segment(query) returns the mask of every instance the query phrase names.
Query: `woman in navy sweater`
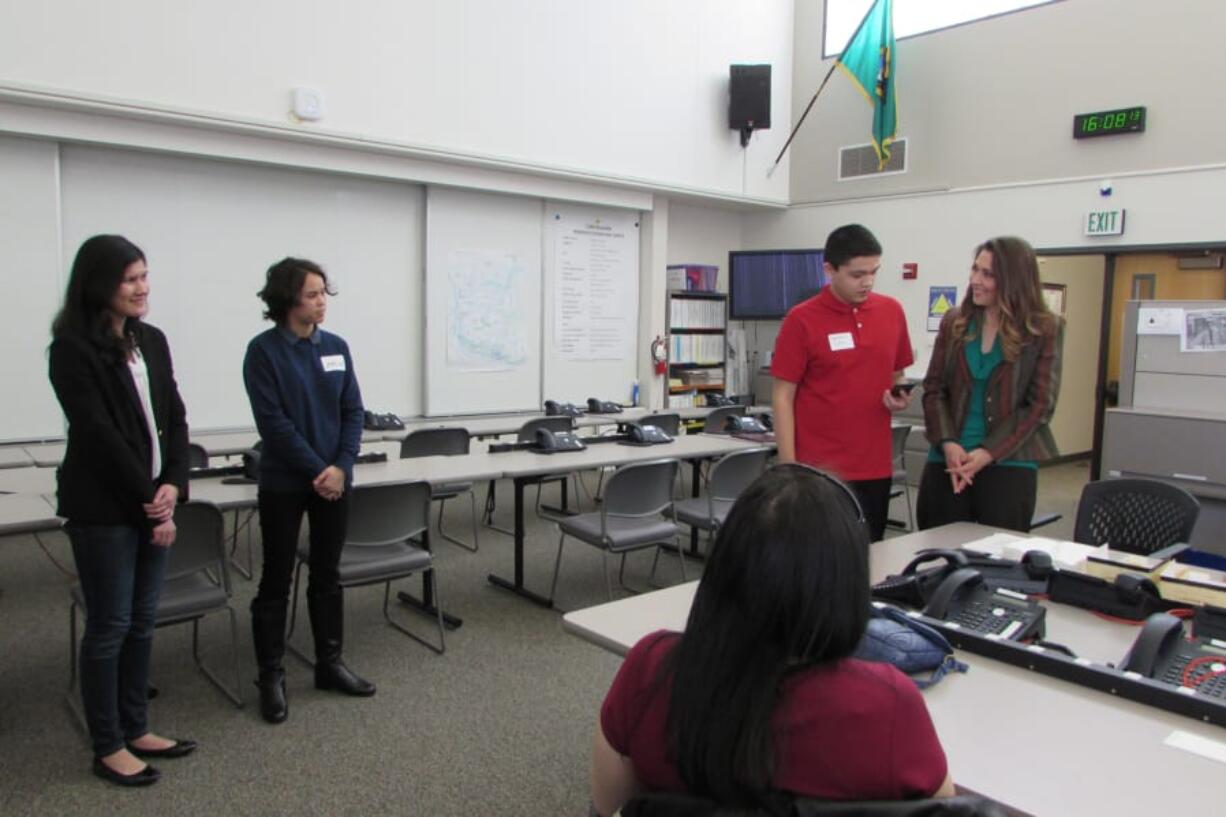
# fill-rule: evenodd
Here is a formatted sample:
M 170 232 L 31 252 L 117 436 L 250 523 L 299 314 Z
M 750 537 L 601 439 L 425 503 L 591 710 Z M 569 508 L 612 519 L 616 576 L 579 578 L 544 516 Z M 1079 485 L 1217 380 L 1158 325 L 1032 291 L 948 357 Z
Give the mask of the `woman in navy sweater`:
M 175 540 L 174 506 L 187 496 L 188 434 L 184 408 L 175 381 L 165 335 L 141 320 L 148 310 L 148 269 L 142 251 L 120 235 L 98 235 L 83 242 L 74 261 L 64 303 L 53 324 L 49 376 L 67 421 L 67 451 L 58 472 L 57 513 L 64 517 L 86 606 L 86 626 L 80 647 L 81 691 L 94 754 L 93 772 L 107 781 L 126 786 L 150 785 L 159 779 L 159 772 L 140 758 L 185 756 L 196 747 L 193 741 L 168 739 L 150 732 L 147 723 L 147 685 L 155 616 L 168 552 Z

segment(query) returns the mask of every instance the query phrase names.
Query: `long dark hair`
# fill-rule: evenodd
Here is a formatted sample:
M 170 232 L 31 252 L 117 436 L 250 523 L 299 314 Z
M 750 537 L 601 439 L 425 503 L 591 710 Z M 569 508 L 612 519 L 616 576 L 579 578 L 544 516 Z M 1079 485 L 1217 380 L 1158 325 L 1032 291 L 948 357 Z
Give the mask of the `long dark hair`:
M 90 237 L 79 248 L 73 263 L 63 303 L 52 324 L 52 337 L 59 338 L 72 335 L 87 340 L 99 348 L 105 358 L 114 363 L 125 360 L 138 333 L 139 318 L 126 318 L 122 337 L 114 334 L 110 303 L 122 281 L 126 270 L 134 262 L 147 260 L 140 248 L 120 235 L 104 235 Z
M 1023 239 L 1015 237 L 997 237 L 980 244 L 975 250 L 973 258 L 986 251 L 992 256 L 992 269 L 997 288 L 997 299 L 1000 315 L 1000 334 L 1002 354 L 1005 360 L 1016 361 L 1023 345 L 1032 337 L 1043 336 L 1051 332 L 1057 320 L 1048 308 L 1042 294 L 1038 261 L 1032 246 Z M 969 283 L 952 326 L 952 336 L 964 344 L 978 336 L 984 325 L 984 309 L 974 304 Z
M 807 466 L 785 465 L 771 468 L 741 494 L 718 533 L 695 597 L 686 628 L 663 671 L 673 676 L 666 724 L 669 748 L 689 792 L 727 804 L 753 804 L 769 789 L 777 760 L 771 722 L 782 682 L 790 673 L 847 656 L 854 650 L 866 629 L 870 603 L 867 555 L 869 535 L 858 505 L 846 486 Z

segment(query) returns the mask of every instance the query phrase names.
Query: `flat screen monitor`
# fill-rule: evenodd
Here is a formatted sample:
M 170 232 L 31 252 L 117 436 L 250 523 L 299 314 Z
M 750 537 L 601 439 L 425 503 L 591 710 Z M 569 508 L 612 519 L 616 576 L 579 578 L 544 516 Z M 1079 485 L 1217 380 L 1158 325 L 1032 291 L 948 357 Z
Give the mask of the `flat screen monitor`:
M 773 320 L 783 318 L 792 307 L 817 293 L 826 282 L 823 266 L 823 251 L 819 249 L 796 250 L 734 251 L 729 253 L 729 268 L 730 318 L 736 320 Z

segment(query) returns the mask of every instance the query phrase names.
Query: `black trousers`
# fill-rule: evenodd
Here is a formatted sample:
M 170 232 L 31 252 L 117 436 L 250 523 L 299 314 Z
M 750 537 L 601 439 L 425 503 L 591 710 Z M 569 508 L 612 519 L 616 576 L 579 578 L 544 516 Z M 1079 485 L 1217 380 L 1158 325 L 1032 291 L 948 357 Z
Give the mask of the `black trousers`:
M 313 491 L 283 493 L 259 490 L 258 504 L 263 545 L 263 565 L 258 592 L 252 608 L 287 604 L 290 590 L 301 523 L 304 515 L 308 517 L 310 542 L 308 598 L 330 595 L 339 591 L 338 565 L 345 538 L 349 507 L 349 492 L 336 501 L 325 500 Z
M 892 481 L 890 477 L 880 479 L 872 480 L 848 481 L 847 483 L 857 497 L 869 528 L 871 543 L 883 540 L 888 516 L 890 490 Z
M 917 503 L 917 525 L 922 530 L 958 521 L 967 521 L 1024 532 L 1029 530 L 1036 504 L 1037 482 L 1037 470 L 1030 468 L 991 464 L 982 469 L 974 478 L 974 482 L 957 495 L 953 493 L 951 481 L 944 462 L 928 462 L 923 470 Z

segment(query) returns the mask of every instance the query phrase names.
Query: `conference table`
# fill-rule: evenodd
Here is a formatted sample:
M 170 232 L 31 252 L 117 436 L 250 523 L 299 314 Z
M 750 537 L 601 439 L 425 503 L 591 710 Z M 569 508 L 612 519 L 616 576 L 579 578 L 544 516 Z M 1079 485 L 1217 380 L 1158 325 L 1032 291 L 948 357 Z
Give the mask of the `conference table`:
M 971 666 L 967 674 L 952 673 L 923 694 L 948 758 L 951 775 L 957 784 L 1034 815 L 1157 814 L 1211 814 L 1226 761 L 1226 729 L 977 655 L 959 652 L 959 658 Z M 643 636 L 658 629 L 684 630 L 697 581 L 565 614 L 563 629 L 600 646 L 622 655 Z M 1081 658 L 1099 664 L 1118 662 L 1128 650 L 1140 628 L 1106 620 L 1086 611 L 1047 601 L 1047 639 L 1073 648 Z M 871 546 L 870 567 L 874 583 L 901 569 L 917 549 L 960 547 L 997 530 L 965 522 L 889 539 Z

